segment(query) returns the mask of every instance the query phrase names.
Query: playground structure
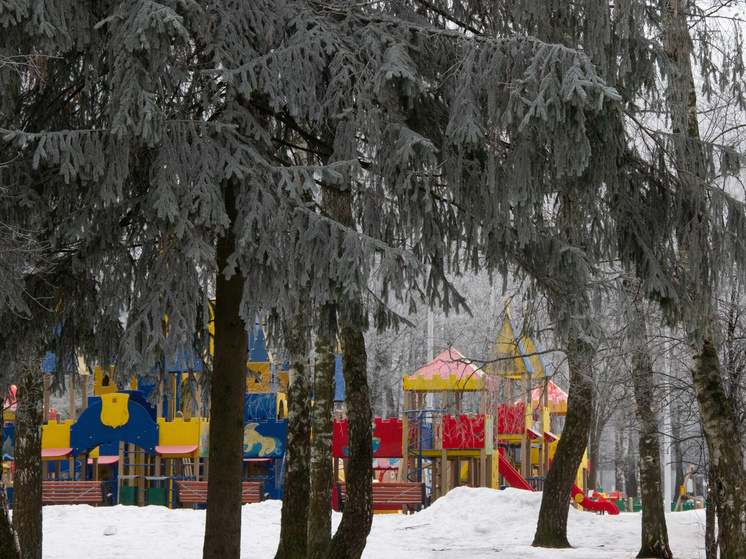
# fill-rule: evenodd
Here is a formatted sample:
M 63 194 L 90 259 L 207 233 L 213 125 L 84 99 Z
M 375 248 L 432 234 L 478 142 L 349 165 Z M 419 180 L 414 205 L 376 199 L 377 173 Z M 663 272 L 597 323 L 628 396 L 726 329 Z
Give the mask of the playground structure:
M 105 483 L 104 504 L 159 504 L 173 506 L 177 503 L 176 482 L 182 480 L 205 481 L 209 474 L 209 408 L 205 406 L 199 393 L 193 397 L 185 391 L 186 371 L 176 362 L 173 367 L 166 363 L 164 380 L 166 395 L 156 401 L 151 396 L 156 387 L 152 377 L 142 376 L 126 387 L 116 386 L 111 380 L 111 373 L 97 366 L 90 369 L 81 363 L 77 372 L 83 395 L 80 405 L 76 402 L 71 373 L 69 418 L 65 420 L 49 405 L 50 374 L 54 369 L 54 357 L 48 354 L 44 364 L 45 384 L 42 442 L 43 480 L 100 480 Z M 287 369 L 279 370 L 266 349 L 263 331 L 249 332 L 248 374 L 244 410 L 244 481 L 261 481 L 267 497 L 282 498 L 282 465 L 285 453 Z M 14 413 L 6 401 L 4 417 L 3 448 L 4 482 L 12 499 L 12 468 L 14 437 Z M 93 377 L 93 396 L 88 397 L 88 380 Z M 75 408 L 82 409 L 78 417 Z M 191 371 L 198 376 L 200 369 Z
M 412 375 L 403 376 L 404 413 L 402 418 L 376 418 L 372 421 L 374 466 L 380 482 L 419 483 L 424 487 L 422 503 L 408 506 L 410 511 L 437 499 L 457 485 L 499 488 L 508 485 L 527 490 L 541 490 L 558 438 L 553 432 L 558 418 L 566 413 L 567 395 L 549 380 L 539 347 L 533 340 L 520 336 L 509 317 L 503 324 L 488 365 L 480 369 L 452 347 Z M 166 363 L 163 385 L 166 397 L 152 399 L 156 378 L 143 376 L 126 388 L 113 384 L 110 371 L 80 363 L 77 372 L 83 391 L 80 416 L 76 416 L 75 392 L 70 378 L 70 417 L 63 421 L 49 405 L 49 395 L 45 390 L 42 450 L 45 480 L 105 480 L 104 503 L 178 505 L 177 483 L 185 481 L 205 481 L 209 476 L 209 409 L 198 392 L 193 398 L 183 388 L 187 373 L 177 360 L 172 367 Z M 244 410 L 244 481 L 261 483 L 267 497 L 281 499 L 286 435 L 287 366 L 278 366 L 266 348 L 263 332 L 259 328 L 249 334 L 248 374 Z M 343 481 L 347 447 L 347 423 L 345 418 L 341 358 L 337 358 L 333 451 L 336 479 Z M 586 509 L 614 512 L 610 503 L 601 507 L 582 493 L 583 467 L 572 497 Z M 5 413 L 4 460 L 12 460 L 13 433 L 12 412 L 9 408 Z M 86 385 L 93 376 L 93 396 L 89 398 Z M 45 363 L 45 373 L 53 370 L 54 362 Z M 391 510 L 391 506 L 375 505 L 376 509 Z M 6 485 L 12 486 L 12 475 L 6 477 Z
M 519 335 L 509 316 L 503 324 L 487 366 L 481 369 L 452 347 L 413 374 L 403 376 L 403 418 L 375 418 L 372 423 L 374 467 L 379 473 L 379 480 L 424 483 L 431 503 L 458 485 L 499 488 L 509 485 L 524 490 L 541 490 L 559 439 L 554 426 L 567 411 L 567 395 L 548 378 L 539 346 L 534 340 Z M 611 503 L 601 503 L 589 499 L 582 490 L 587 476 L 587 458 L 584 458 L 572 496 L 575 503 L 589 510 L 618 514 L 618 508 Z M 333 451 L 336 473 L 346 456 L 347 434 L 346 420 L 339 419 L 335 421 Z M 463 413 L 470 407 L 473 413 Z

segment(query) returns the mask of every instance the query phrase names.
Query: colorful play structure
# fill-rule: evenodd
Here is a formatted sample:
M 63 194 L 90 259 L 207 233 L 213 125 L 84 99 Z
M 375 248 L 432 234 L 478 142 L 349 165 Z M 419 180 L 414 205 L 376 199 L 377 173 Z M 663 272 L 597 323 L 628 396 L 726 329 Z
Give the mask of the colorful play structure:
M 504 322 L 488 363 L 482 369 L 452 347 L 413 374 L 402 377 L 404 418 L 374 419 L 372 428 L 375 465 L 382 479 L 425 483 L 430 503 L 445 494 L 458 485 L 501 488 L 507 485 L 530 491 L 541 490 L 559 439 L 554 433 L 554 424 L 567 412 L 567 395 L 549 379 L 540 349 L 536 341 L 520 335 L 509 317 Z M 612 502 L 596 501 L 586 497 L 581 487 L 585 485 L 588 467 L 580 467 L 572 496 L 579 506 L 588 510 L 618 514 L 618 509 Z M 335 470 L 346 455 L 347 433 L 346 420 L 335 420 L 334 443 Z
M 541 490 L 559 438 L 554 432 L 567 409 L 567 395 L 549 379 L 540 348 L 534 340 L 520 335 L 509 317 L 503 323 L 488 364 L 480 368 L 452 347 L 402 381 L 404 417 L 372 420 L 375 483 L 398 483 L 397 495 L 409 490 L 406 484 L 419 484 L 404 510 L 420 509 L 460 485 L 501 488 L 507 485 L 531 491 Z M 182 480 L 203 481 L 209 477 L 209 411 L 199 393 L 191 397 L 181 387 L 188 373 L 177 363 L 165 367 L 166 397 L 153 401 L 156 378 L 144 375 L 125 389 L 112 383 L 109 371 L 80 364 L 78 375 L 83 388 L 82 413 L 76 418 L 75 391 L 71 389 L 70 417 L 64 420 L 51 408 L 45 391 L 42 455 L 45 480 L 105 481 L 103 504 L 149 504 L 179 506 L 177 486 Z M 249 334 L 248 376 L 244 411 L 244 473 L 246 482 L 261 481 L 265 497 L 281 499 L 286 436 L 286 411 L 287 367 L 274 360 L 266 348 L 263 332 L 258 328 Z M 344 388 L 338 356 L 333 452 L 338 490 L 335 494 L 335 508 L 342 505 L 347 447 L 347 421 L 344 417 Z M 5 487 L 12 487 L 13 415 L 9 399 L 5 404 L 3 452 Z M 572 497 L 584 509 L 619 514 L 613 502 L 588 499 L 582 489 L 586 468 L 581 466 Z M 94 380 L 94 396 L 88 398 L 86 386 L 91 375 Z M 54 370 L 53 356 L 45 364 L 45 372 Z M 375 504 L 375 509 L 391 509 L 390 503 Z
M 204 407 L 199 393 L 193 399 L 181 389 L 187 373 L 178 366 L 169 367 L 167 362 L 165 381 L 169 386 L 168 395 L 154 403 L 150 397 L 156 385 L 151 377 L 141 377 L 125 388 L 116 386 L 108 373 L 97 365 L 91 369 L 81 364 L 78 372 L 83 389 L 80 417 L 76 417 L 75 391 L 70 378 L 70 418 L 63 420 L 49 404 L 49 381 L 45 386 L 42 443 L 43 478 L 49 480 L 101 480 L 105 485 L 104 504 L 157 504 L 173 506 L 178 502 L 174 483 L 180 480 L 206 480 L 209 474 L 209 410 Z M 266 498 L 282 499 L 282 466 L 285 453 L 287 369 L 276 366 L 265 346 L 264 333 L 259 329 L 249 334 L 248 374 L 244 410 L 244 474 L 247 481 L 262 480 Z M 3 479 L 6 487 L 12 488 L 14 432 L 14 411 L 6 400 L 3 435 Z M 49 355 L 44 364 L 45 379 L 50 379 L 54 366 L 53 356 Z M 87 383 L 90 376 L 94 378 L 93 397 L 87 397 Z

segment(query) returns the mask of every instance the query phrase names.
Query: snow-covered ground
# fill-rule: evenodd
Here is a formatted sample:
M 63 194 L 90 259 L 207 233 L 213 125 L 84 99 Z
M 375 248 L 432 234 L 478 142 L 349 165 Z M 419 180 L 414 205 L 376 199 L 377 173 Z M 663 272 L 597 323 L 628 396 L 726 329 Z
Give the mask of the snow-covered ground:
M 500 559 L 535 558 L 564 558 L 589 559 L 634 557 L 639 549 L 641 515 L 637 512 L 606 517 L 570 509 L 567 535 L 575 548 L 570 550 L 546 550 L 531 547 L 541 498 L 540 494 L 511 489 L 502 491 L 461 487 L 453 490 L 428 509 L 413 515 L 376 515 L 363 557 L 368 559 L 413 558 L 463 559 L 485 557 Z M 175 510 L 155 506 L 137 508 L 125 506 L 95 508 L 85 505 L 44 507 L 44 559 L 141 559 L 197 558 L 201 557 L 205 511 Z M 244 505 L 242 521 L 242 559 L 273 558 L 279 536 L 281 501 L 268 501 L 258 504 Z M 667 518 L 672 551 L 678 559 L 704 559 L 704 511 L 672 513 Z M 334 513 L 334 526 L 338 525 L 341 515 Z

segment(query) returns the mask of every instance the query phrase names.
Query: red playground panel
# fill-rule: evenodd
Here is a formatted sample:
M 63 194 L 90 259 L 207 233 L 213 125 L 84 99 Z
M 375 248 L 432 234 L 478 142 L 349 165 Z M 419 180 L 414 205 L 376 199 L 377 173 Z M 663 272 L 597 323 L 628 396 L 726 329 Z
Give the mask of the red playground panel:
M 402 458 L 402 420 L 398 418 L 392 418 L 386 419 L 378 418 L 374 418 L 372 423 L 373 431 L 373 458 Z M 347 456 L 348 433 L 346 419 L 339 420 L 335 419 L 333 429 L 333 456 L 339 458 L 343 458 Z
M 524 432 L 525 428 L 525 407 L 523 403 L 519 403 L 515 405 L 511 405 L 503 403 L 498 406 L 497 417 L 497 434 L 519 434 Z
M 443 449 L 473 449 L 485 447 L 485 416 L 481 414 L 473 416 L 461 415 L 454 417 L 445 414 L 442 421 L 443 431 Z

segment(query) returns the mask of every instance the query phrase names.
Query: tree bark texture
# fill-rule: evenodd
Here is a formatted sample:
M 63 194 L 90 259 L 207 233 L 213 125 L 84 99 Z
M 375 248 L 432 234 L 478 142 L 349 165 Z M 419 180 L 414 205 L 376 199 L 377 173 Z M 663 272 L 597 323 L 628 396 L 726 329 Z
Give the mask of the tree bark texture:
M 699 406 L 703 430 L 705 434 L 711 467 L 710 493 L 714 493 L 717 510 L 720 552 L 721 559 L 741 559 L 746 557 L 746 481 L 741 444 L 734 444 L 733 434 L 738 432 L 737 421 L 724 390 L 718 356 L 711 339 L 705 339 L 698 353 L 693 357 L 694 363 L 692 373 L 694 389 Z
M 672 440 L 675 477 L 674 487 L 678 496 L 678 488 L 684 484 L 685 475 L 684 472 L 684 458 L 682 441 L 681 416 L 682 412 L 677 400 L 672 399 L 671 404 L 672 408 L 671 418 Z
M 349 325 L 341 318 L 340 323 L 343 373 L 345 384 L 348 421 L 348 458 L 346 476 L 346 500 L 341 522 L 333 538 L 327 555 L 327 559 L 359 559 L 365 547 L 367 538 L 371 528 L 373 516 L 372 497 L 372 417 L 367 378 L 367 359 L 364 336 L 361 330 Z
M 0 557 L 11 559 L 20 559 L 20 552 L 18 539 L 12 527 L 9 514 L 8 500 L 5 491 L 0 491 Z
M 566 421 L 553 461 L 546 478 L 535 536 L 532 545 L 536 547 L 559 548 L 571 548 L 567 538 L 567 519 L 572 490 L 588 441 L 593 409 L 592 358 L 593 352 L 571 337 L 568 346 L 567 353 L 570 383 Z
M 318 332 L 315 349 L 314 383 L 313 387 L 314 401 L 312 412 L 312 429 L 310 471 L 310 497 L 308 517 L 308 559 L 323 559 L 331 542 L 331 511 L 334 478 L 332 444 L 335 383 L 335 359 L 333 342 L 328 329 L 322 324 L 322 331 Z
M 706 503 L 705 546 L 705 559 L 717 559 L 717 549 L 718 547 L 716 525 L 716 514 L 717 504 L 715 498 L 715 492 L 710 491 L 707 496 Z M 710 468 L 708 475 L 709 480 L 713 480 L 713 473 Z M 712 481 L 708 485 L 713 486 Z
M 711 250 L 706 203 L 706 152 L 702 149 L 698 122 L 697 99 L 692 70 L 692 42 L 687 18 L 691 11 L 690 0 L 671 0 L 662 7 L 664 50 L 673 67 L 668 78 L 667 98 L 670 108 L 673 134 L 680 139 L 675 146 L 676 167 L 680 170 L 679 181 L 683 192 L 685 213 L 681 217 L 682 236 L 680 254 L 683 269 L 688 272 L 685 314 L 689 317 L 688 331 L 693 332 L 691 351 L 693 361 L 692 378 L 708 450 L 712 474 L 710 491 L 715 493 L 721 559 L 746 558 L 746 477 L 741 446 L 733 442 L 740 432 L 737 419 L 728 401 L 713 335 L 714 329 L 710 300 L 714 286 L 710 284 L 707 259 Z M 698 254 L 698 260 L 691 261 L 691 254 Z
M 23 559 L 42 559 L 42 478 L 41 445 L 43 418 L 43 374 L 40 366 L 27 365 L 23 371 L 17 387 L 17 407 L 15 429 L 15 463 L 13 525 L 17 535 Z
M 624 441 L 624 427 L 621 421 L 617 421 L 615 428 L 615 453 L 614 462 L 615 482 L 615 486 L 617 490 L 626 492 L 626 486 L 624 476 L 624 470 L 623 466 L 625 453 L 623 445 Z
M 598 409 L 594 410 L 594 419 L 592 423 L 589 435 L 589 456 L 590 464 L 588 480 L 589 486 L 595 489 L 600 488 L 599 477 L 599 469 L 600 443 L 605 421 L 600 421 L 596 416 Z
M 642 510 L 641 545 L 637 558 L 648 558 L 673 559 L 673 555 L 670 549 L 665 516 L 661 474 L 660 451 L 655 402 L 655 390 L 652 363 L 647 343 L 647 330 L 639 292 L 631 293 L 628 341 L 632 349 L 632 371 L 639 439 L 639 467 Z
M 284 484 L 282 505 L 280 539 L 275 559 L 305 559 L 307 552 L 308 514 L 310 483 L 310 471 L 309 467 L 311 430 L 311 394 L 309 348 L 308 338 L 309 332 L 305 315 L 297 314 L 291 324 L 286 325 L 286 343 L 289 355 L 290 373 L 288 392 L 288 410 Z
M 12 526 L 9 510 L 7 495 L 4 490 L 0 490 L 0 558 L 8 557 L 14 559 L 20 558 L 20 551 L 18 545 L 18 540 Z M 0 420 L 0 441 L 3 441 L 3 429 L 4 423 Z
M 244 406 L 246 387 L 246 367 L 248 352 L 248 337 L 245 325 L 239 314 L 243 291 L 243 277 L 237 270 L 227 279 L 224 272 L 229 258 L 235 250 L 235 238 L 230 228 L 217 242 L 217 257 L 218 272 L 216 278 L 215 327 L 213 369 L 211 388 L 211 405 L 209 450 L 210 472 L 208 483 L 207 506 L 203 555 L 203 559 L 240 559 L 242 490 Z M 235 222 L 237 214 L 234 195 L 229 185 L 226 191 L 226 210 L 231 223 Z

